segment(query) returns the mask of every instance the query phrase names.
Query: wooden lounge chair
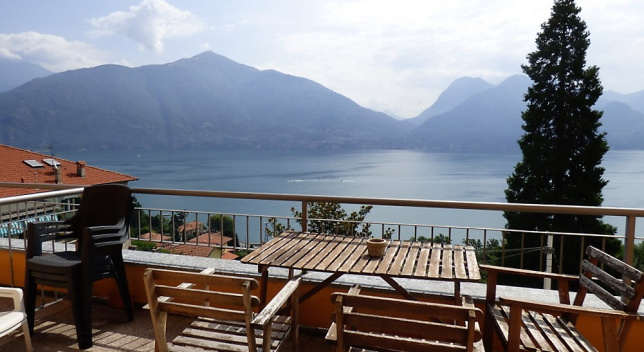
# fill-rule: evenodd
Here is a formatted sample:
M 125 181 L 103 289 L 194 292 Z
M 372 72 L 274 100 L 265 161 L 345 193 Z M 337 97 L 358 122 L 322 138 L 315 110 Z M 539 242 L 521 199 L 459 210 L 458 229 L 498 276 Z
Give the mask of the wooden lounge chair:
M 585 251 L 589 258 L 583 262 L 581 275 L 577 276 L 548 273 L 486 265 L 479 266 L 487 272 L 486 316 L 485 343 L 487 351 L 492 351 L 495 330 L 505 351 L 598 351 L 589 341 L 577 331 L 575 324 L 579 315 L 599 317 L 602 327 L 603 350 L 608 352 L 615 351 L 625 351 L 624 344 L 633 321 L 642 317 L 637 312 L 644 293 L 644 276 L 642 272 L 589 245 Z M 557 281 L 560 303 L 546 303 L 501 297 L 496 301 L 497 279 L 499 274 L 508 274 L 547 278 Z M 610 307 L 609 309 L 581 307 L 589 291 Z M 579 288 L 571 305 L 568 283 L 572 280 L 578 280 Z M 613 276 L 610 272 L 616 272 L 618 276 Z M 615 292 L 621 299 L 610 293 Z
M 337 352 L 352 351 L 367 351 L 371 350 L 384 351 L 483 351 L 482 336 L 476 319 L 482 319 L 482 312 L 473 305 L 469 297 L 463 297 L 466 306 L 450 305 L 370 296 L 358 294 L 359 290 L 353 289 L 348 293 L 333 293 L 332 300 L 336 305 L 335 320 L 326 336 L 327 340 L 336 342 Z
M 289 335 L 293 335 L 292 343 L 296 351 L 298 344 L 298 294 L 299 278 L 289 281 L 261 312 L 256 313 L 259 303 L 259 298 L 251 294 L 258 286 L 257 280 L 242 277 L 159 269 L 147 269 L 144 274 L 144 281 L 155 337 L 155 350 L 160 352 L 206 350 L 215 351 L 277 351 Z M 169 344 L 166 338 L 167 313 L 194 316 L 196 320 Z M 292 310 L 291 316 L 278 316 L 279 310 L 290 303 Z

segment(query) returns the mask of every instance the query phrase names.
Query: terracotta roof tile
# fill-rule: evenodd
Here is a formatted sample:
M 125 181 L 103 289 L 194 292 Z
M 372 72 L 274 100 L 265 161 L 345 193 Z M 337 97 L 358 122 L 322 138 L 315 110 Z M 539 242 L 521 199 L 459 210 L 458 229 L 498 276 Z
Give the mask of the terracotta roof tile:
M 120 173 L 99 168 L 87 165 L 82 161 L 71 161 L 64 159 L 0 144 L 0 182 L 23 183 L 31 183 L 56 184 L 56 176 L 54 168 L 46 164 L 43 159 L 54 159 L 59 163 L 58 168 L 60 171 L 60 183 L 65 184 L 84 186 L 97 184 L 116 183 L 121 183 L 138 180 L 138 178 Z M 21 188 L 0 188 L 0 197 L 6 197 L 37 193 L 46 191 L 48 190 Z M 24 160 L 35 160 L 44 167 L 35 168 L 28 165 Z M 84 177 L 78 175 L 78 164 L 84 165 Z
M 209 257 L 213 251 L 217 247 L 209 246 L 199 246 L 192 244 L 180 244 L 178 245 L 174 245 L 162 246 L 166 249 L 175 254 L 180 254 L 199 257 Z
M 223 254 L 221 259 L 230 260 L 235 260 L 239 258 L 239 256 L 233 252 L 228 250 L 225 250 Z
M 157 233 L 148 233 L 141 234 L 139 239 L 142 240 L 147 240 L 155 242 L 168 241 L 170 241 L 173 237 L 165 235 L 162 236 L 161 234 Z
M 232 240 L 232 237 L 222 236 L 221 232 L 217 233 L 205 233 L 188 241 L 190 243 L 195 243 L 214 246 L 217 245 L 226 244 Z
M 194 231 L 198 229 L 204 228 L 204 224 L 202 222 L 192 221 L 180 226 L 179 225 L 178 231 L 180 232 L 187 231 Z

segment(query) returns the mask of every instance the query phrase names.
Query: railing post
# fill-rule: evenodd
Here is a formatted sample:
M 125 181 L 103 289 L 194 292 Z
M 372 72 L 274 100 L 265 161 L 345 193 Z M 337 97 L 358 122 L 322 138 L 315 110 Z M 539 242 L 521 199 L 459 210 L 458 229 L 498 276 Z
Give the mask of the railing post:
M 547 237 L 546 260 L 546 265 L 545 272 L 550 273 L 552 272 L 552 258 L 554 250 L 553 235 L 549 234 Z M 545 278 L 544 281 L 544 289 L 549 290 L 551 289 L 551 279 L 549 278 Z
M 633 215 L 628 215 L 626 218 L 625 234 L 624 255 L 624 259 L 627 264 L 633 265 L 634 259 L 635 234 L 636 217 Z
M 308 231 L 308 202 L 306 201 L 302 201 L 301 215 L 302 219 L 301 218 L 302 226 L 302 232 L 304 232 Z

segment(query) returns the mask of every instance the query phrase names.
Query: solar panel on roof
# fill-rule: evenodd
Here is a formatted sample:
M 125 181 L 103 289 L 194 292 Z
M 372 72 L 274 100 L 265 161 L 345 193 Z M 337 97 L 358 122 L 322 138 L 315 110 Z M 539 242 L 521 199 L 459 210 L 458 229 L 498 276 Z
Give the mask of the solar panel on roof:
M 62 165 L 59 162 L 54 159 L 50 158 L 46 158 L 48 159 L 42 159 L 43 162 L 50 166 L 57 166 Z
M 37 168 L 45 166 L 43 165 L 36 160 L 30 159 L 28 160 L 23 160 L 23 162 L 33 168 Z

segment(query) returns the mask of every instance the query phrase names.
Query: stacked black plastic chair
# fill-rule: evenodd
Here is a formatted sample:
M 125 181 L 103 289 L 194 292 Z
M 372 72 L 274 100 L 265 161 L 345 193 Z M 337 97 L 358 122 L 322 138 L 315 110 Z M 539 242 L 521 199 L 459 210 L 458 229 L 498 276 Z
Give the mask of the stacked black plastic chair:
M 133 320 L 133 312 L 122 253 L 122 247 L 128 237 L 130 220 L 134 204 L 131 189 L 124 184 L 94 185 L 84 189 L 80 205 L 76 214 L 67 221 L 29 223 L 27 232 L 26 293 L 25 305 L 30 331 L 34 333 L 35 305 L 38 284 L 48 287 L 66 288 L 71 302 L 74 317 L 79 348 L 83 350 L 92 346 L 91 308 L 93 282 L 106 278 L 112 278 L 116 280 L 129 322 Z M 43 253 L 43 244 L 48 243 L 61 245 L 61 241 L 75 240 L 75 249 L 68 246 L 65 250 Z

